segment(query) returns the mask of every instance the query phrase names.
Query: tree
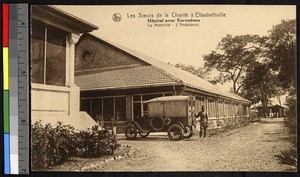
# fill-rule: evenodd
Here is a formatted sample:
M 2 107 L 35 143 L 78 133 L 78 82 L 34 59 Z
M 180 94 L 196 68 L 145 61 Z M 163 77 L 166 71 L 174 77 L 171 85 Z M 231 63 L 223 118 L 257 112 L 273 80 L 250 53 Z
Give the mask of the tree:
M 222 82 L 233 81 L 233 92 L 237 94 L 244 85 L 243 81 L 246 74 L 250 65 L 258 59 L 261 53 L 261 49 L 266 38 L 264 37 L 260 37 L 257 35 L 242 35 L 236 36 L 228 35 L 222 39 L 218 45 L 216 51 L 213 51 L 209 54 L 203 56 L 205 62 L 204 67 L 208 70 L 216 69 L 220 72 L 219 76 L 215 78 L 214 83 Z
M 208 71 L 206 71 L 203 67 L 199 67 L 197 68 L 192 65 L 187 65 L 179 63 L 178 63 L 174 65 L 176 66 L 174 67 L 176 67 L 183 70 L 187 71 L 193 74 L 198 76 L 199 77 L 203 79 L 207 79 Z
M 256 62 L 252 67 L 251 71 L 249 71 L 246 75 L 244 80 L 243 95 L 246 98 L 250 100 L 254 103 L 258 103 L 260 101 L 262 104 L 264 117 L 268 116 L 267 115 L 267 105 L 269 101 L 268 97 L 269 98 L 275 95 L 279 94 L 280 89 L 280 83 L 277 76 L 275 72 L 270 69 L 268 64 Z
M 285 89 L 290 89 L 291 87 L 295 88 L 295 82 L 296 54 L 296 20 L 282 20 L 281 23 L 273 27 L 269 32 L 267 44 L 266 56 L 269 60 L 270 67 L 274 70 L 278 72 L 278 77 L 282 87 Z
M 297 98 L 296 91 L 296 20 L 282 20 L 281 23 L 273 27 L 269 32 L 269 40 L 267 41 L 267 45 L 266 56 L 269 60 L 269 64 L 272 69 L 278 72 L 278 79 L 283 89 L 288 92 L 288 96 L 286 100 L 288 108 L 287 115 L 288 119 L 285 123 L 289 129 L 290 133 L 290 137 L 296 150 L 296 146 L 297 118 L 296 114 L 297 112 L 297 106 L 296 102 Z M 293 157 L 297 158 L 296 151 L 291 151 L 295 153 L 293 153 Z

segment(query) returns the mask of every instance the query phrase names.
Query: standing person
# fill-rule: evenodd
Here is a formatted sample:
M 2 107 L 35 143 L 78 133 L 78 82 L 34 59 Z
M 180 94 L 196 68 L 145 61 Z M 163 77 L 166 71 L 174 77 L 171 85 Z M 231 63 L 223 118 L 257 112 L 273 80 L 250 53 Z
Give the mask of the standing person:
M 194 114 L 196 118 L 200 117 L 199 122 L 200 120 L 200 131 L 199 138 L 201 138 L 203 132 L 203 136 L 205 139 L 206 135 L 206 130 L 208 123 L 208 116 L 205 110 L 205 108 L 203 104 L 201 107 L 201 111 L 199 111 L 199 112 L 196 116 L 195 112 Z

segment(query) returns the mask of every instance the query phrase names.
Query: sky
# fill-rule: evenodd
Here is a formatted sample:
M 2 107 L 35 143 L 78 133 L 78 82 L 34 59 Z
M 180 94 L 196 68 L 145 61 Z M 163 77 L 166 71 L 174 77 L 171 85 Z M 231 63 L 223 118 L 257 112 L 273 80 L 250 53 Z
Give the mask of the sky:
M 284 19 L 296 19 L 296 6 L 262 5 L 149 5 L 111 6 L 85 6 L 81 5 L 65 6 L 55 6 L 69 13 L 98 26 L 98 30 L 91 33 L 105 40 L 113 42 L 165 62 L 169 62 L 173 64 L 181 63 L 198 67 L 204 65 L 203 55 L 207 54 L 216 49 L 217 45 L 226 34 L 237 35 L 252 34 L 261 35 L 267 35 L 269 30 L 275 25 L 279 24 Z M 177 18 L 199 20 L 198 22 L 188 22 L 185 24 L 193 24 L 197 26 L 178 26 Z M 199 17 L 199 13 L 206 14 L 216 13 L 221 15 L 218 17 Z M 117 13 L 121 16 L 121 20 L 117 22 L 113 20 L 113 15 Z M 149 19 L 158 20 L 165 20 L 161 23 L 154 23 L 148 22 Z M 170 24 L 170 26 L 154 26 L 154 24 Z M 166 20 L 175 20 L 175 22 L 168 23 Z M 223 86 L 228 88 L 231 84 Z

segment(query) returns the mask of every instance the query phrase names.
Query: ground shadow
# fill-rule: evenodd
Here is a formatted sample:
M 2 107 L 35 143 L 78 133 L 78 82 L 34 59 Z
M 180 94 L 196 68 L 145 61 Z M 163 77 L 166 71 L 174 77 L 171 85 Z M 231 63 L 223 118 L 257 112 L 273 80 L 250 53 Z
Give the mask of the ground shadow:
M 163 135 L 155 135 L 153 136 L 149 135 L 149 136 L 145 138 L 139 137 L 135 138 L 137 139 L 131 140 L 126 139 L 126 137 L 122 137 L 116 139 L 118 140 L 134 141 L 142 142 L 145 141 L 143 142 L 156 141 L 172 141 L 167 137 L 169 136 Z M 193 138 L 179 140 L 182 141 L 198 141 L 198 137 L 197 139 L 195 139 L 192 137 Z

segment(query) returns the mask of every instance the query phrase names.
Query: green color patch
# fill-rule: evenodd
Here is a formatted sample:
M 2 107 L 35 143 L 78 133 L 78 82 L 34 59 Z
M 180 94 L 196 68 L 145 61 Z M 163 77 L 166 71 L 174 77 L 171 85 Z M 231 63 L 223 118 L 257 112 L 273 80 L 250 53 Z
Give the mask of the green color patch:
M 9 92 L 8 90 L 4 90 L 3 95 L 3 104 L 4 120 L 4 133 L 9 133 L 10 129 L 9 111 Z

